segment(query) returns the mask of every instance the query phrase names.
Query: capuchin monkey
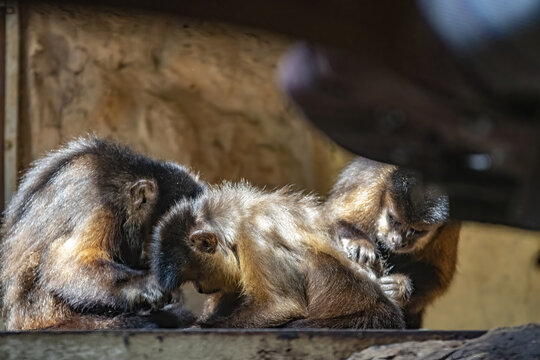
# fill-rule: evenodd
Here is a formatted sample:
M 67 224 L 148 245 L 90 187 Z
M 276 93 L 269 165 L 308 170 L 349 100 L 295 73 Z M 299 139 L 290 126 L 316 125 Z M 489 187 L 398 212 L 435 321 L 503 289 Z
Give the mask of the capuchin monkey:
M 152 268 L 164 290 L 173 290 L 190 281 L 203 293 L 211 294 L 204 311 L 197 324 L 202 327 L 318 327 L 341 328 L 404 328 L 401 308 L 383 293 L 371 269 L 352 262 L 329 239 L 329 227 L 320 215 L 320 205 L 314 197 L 301 195 L 285 189 L 269 192 L 256 189 L 245 183 L 226 184 L 211 187 L 197 199 L 181 201 L 161 220 L 154 233 Z
M 129 149 L 91 136 L 79 139 L 35 162 L 22 179 L 18 190 L 6 211 L 1 233 L 0 282 L 3 295 L 2 312 L 8 330 L 21 330 L 50 328 L 65 329 L 73 328 L 148 327 L 160 326 L 156 321 L 166 316 L 164 312 L 137 317 L 135 313 L 159 308 L 172 297 L 162 290 L 155 278 L 149 271 L 149 260 L 146 255 L 153 228 L 161 216 L 177 201 L 187 198 L 196 198 L 206 187 L 197 177 L 183 167 L 174 163 L 157 161 L 135 153 Z M 186 311 L 173 312 L 173 318 L 178 314 L 185 316 Z M 185 322 L 179 318 L 179 327 Z
M 422 324 L 422 317 L 426 306 L 446 291 L 451 282 L 456 269 L 457 249 L 461 223 L 449 221 L 449 198 L 435 188 L 423 186 L 415 173 L 393 166 L 358 157 L 342 172 L 325 203 L 325 211 L 340 239 L 342 247 L 351 259 L 359 263 L 377 267 L 381 285 L 387 294 L 399 299 L 404 308 L 405 320 L 408 328 L 419 328 Z M 384 276 L 403 273 L 412 281 L 412 289 L 402 282 L 403 278 Z M 378 265 L 377 259 L 385 260 L 386 271 Z

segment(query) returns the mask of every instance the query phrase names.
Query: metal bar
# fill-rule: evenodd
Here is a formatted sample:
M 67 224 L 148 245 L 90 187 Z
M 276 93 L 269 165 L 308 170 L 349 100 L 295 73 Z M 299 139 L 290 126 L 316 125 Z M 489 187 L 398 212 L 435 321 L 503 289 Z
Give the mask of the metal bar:
M 4 205 L 9 202 L 16 189 L 17 183 L 17 141 L 18 115 L 18 104 L 19 98 L 18 93 L 19 71 L 19 20 L 18 1 L 14 0 L 7 0 L 5 10 L 5 40 L 6 44 L 5 49 L 5 96 L 3 136 L 4 146 L 4 162 L 3 166 L 4 190 Z
M 464 340 L 478 337 L 486 333 L 482 331 L 440 331 L 406 330 L 400 331 L 370 330 L 366 331 L 348 330 L 304 330 L 260 329 L 256 330 L 244 329 L 235 330 L 227 329 L 190 329 L 186 330 L 122 331 L 37 332 L 0 333 L 0 358 L 5 359 L 127 359 L 131 360 L 142 359 L 279 359 L 345 359 L 354 353 L 374 345 L 380 345 L 410 341 L 439 340 Z

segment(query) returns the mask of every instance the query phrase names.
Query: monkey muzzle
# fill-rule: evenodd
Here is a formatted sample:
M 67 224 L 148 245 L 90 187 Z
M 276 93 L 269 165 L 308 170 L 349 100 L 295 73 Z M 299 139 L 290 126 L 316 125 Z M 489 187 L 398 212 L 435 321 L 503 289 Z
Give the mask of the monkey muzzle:
M 410 241 L 404 236 L 398 233 L 392 233 L 392 232 L 388 234 L 387 242 L 392 251 L 399 252 L 405 252 L 412 248 L 413 244 L 414 246 L 414 241 Z

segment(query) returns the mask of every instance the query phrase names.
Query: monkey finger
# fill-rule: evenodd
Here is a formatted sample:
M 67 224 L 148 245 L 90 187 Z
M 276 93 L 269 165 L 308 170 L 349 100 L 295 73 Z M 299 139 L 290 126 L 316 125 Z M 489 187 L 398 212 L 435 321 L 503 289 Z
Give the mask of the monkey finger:
M 353 261 L 358 262 L 359 258 L 359 249 L 358 247 L 354 245 L 351 245 L 346 248 L 347 253 L 347 257 Z
M 396 285 L 398 284 L 383 284 L 385 285 L 381 285 L 381 289 L 385 292 L 392 291 L 397 291 L 399 290 L 399 286 Z
M 396 281 L 395 277 L 391 276 L 384 276 L 380 278 L 379 279 L 379 283 L 382 284 L 398 284 L 398 281 Z
M 368 265 L 372 265 L 375 261 L 376 257 L 374 252 L 364 248 L 360 248 L 358 251 L 358 262 L 361 263 Z
M 384 291 L 385 295 L 392 299 L 397 300 L 399 300 L 400 297 L 398 292 L 396 291 Z

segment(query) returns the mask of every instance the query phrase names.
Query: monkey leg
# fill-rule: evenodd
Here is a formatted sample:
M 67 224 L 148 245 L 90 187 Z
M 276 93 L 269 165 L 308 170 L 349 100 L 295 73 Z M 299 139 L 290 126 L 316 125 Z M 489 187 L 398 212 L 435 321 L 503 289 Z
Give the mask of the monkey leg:
M 205 328 L 257 328 L 280 327 L 292 320 L 304 317 L 306 313 L 305 309 L 293 300 L 289 299 L 274 299 L 267 301 L 256 302 L 245 297 L 231 296 L 219 296 L 219 300 L 209 300 L 215 304 L 206 307 L 213 307 L 213 311 L 204 318 L 198 319 L 198 325 Z
M 291 321 L 283 327 L 290 328 L 325 328 L 344 329 L 348 328 L 357 329 L 377 329 L 388 328 L 401 329 L 405 327 L 402 314 L 398 307 L 392 304 L 382 302 L 365 308 L 355 312 L 343 309 L 343 314 L 339 314 L 322 316 L 315 314 L 310 314 L 307 318 Z
M 425 308 L 444 292 L 449 282 L 443 276 L 444 273 L 435 266 L 431 264 L 420 261 L 412 263 L 398 264 L 391 272 L 401 272 L 407 275 L 411 279 L 413 288 L 410 298 L 405 304 L 403 309 L 408 328 L 420 328 L 422 325 L 422 316 Z
M 319 327 L 342 328 L 401 328 L 405 326 L 401 309 L 385 295 L 377 283 L 359 272 L 352 266 L 344 266 L 342 262 L 327 254 L 319 253 L 313 257 L 313 270 L 308 273 L 307 299 L 309 299 L 308 314 L 304 319 L 290 323 L 288 327 Z

